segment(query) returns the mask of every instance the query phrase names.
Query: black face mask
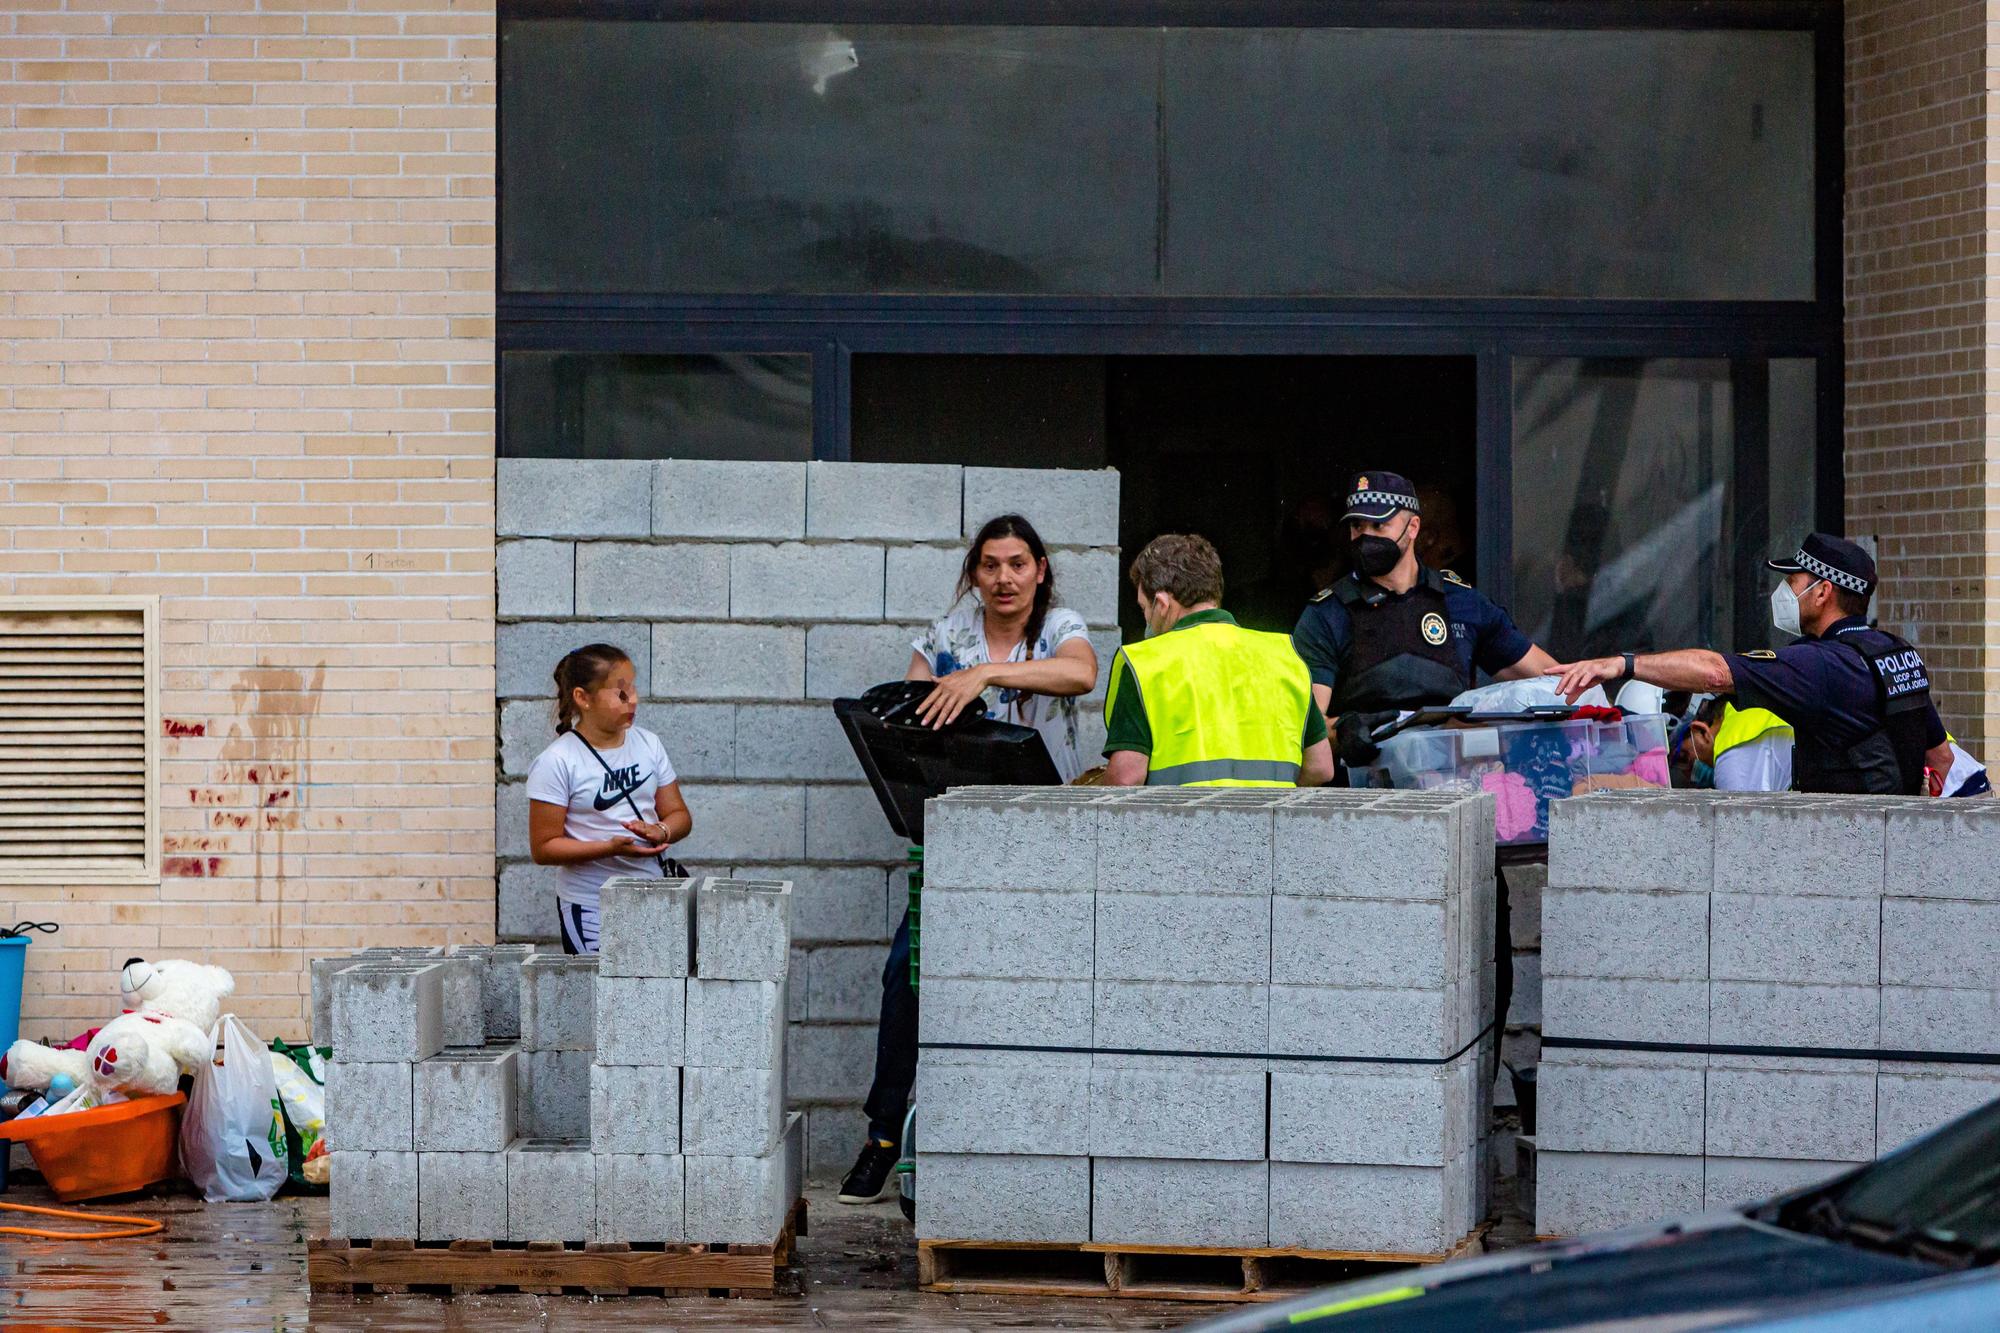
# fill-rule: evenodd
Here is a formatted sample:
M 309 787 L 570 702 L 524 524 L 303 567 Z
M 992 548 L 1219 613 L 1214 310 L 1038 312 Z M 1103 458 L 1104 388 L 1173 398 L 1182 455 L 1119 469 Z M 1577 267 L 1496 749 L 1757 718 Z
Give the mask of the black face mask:
M 1370 534 L 1351 539 L 1349 545 L 1350 556 L 1355 569 L 1365 577 L 1376 578 L 1386 575 L 1400 562 L 1405 549 L 1398 540 Z M 1405 534 L 1409 530 L 1406 523 Z

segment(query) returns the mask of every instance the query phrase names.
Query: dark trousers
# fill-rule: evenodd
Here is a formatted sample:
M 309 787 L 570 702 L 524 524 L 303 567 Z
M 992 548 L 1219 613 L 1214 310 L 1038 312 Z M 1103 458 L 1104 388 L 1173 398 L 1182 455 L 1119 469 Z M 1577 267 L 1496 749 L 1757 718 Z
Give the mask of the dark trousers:
M 918 1054 L 918 1022 L 917 995 L 910 978 L 910 921 L 906 911 L 893 939 L 883 973 L 883 987 L 874 1078 L 864 1106 L 872 1137 L 899 1145 L 916 1073 Z

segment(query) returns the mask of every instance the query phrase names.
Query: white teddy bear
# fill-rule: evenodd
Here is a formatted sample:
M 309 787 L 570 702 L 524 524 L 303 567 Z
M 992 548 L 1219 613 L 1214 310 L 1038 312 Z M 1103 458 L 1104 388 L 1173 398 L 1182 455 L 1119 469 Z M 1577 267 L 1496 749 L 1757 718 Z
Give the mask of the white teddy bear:
M 234 992 L 233 976 L 223 968 L 182 960 L 148 961 L 136 958 L 128 960 L 121 973 L 121 989 L 126 1011 L 100 1028 L 84 1051 L 54 1049 L 32 1042 L 17 1040 L 0 1063 L 0 1074 L 10 1087 L 44 1089 L 57 1074 L 67 1074 L 77 1084 L 134 1095 L 174 1092 L 182 1074 L 190 1074 L 214 1057 L 210 1035 L 219 1014 L 221 999 Z

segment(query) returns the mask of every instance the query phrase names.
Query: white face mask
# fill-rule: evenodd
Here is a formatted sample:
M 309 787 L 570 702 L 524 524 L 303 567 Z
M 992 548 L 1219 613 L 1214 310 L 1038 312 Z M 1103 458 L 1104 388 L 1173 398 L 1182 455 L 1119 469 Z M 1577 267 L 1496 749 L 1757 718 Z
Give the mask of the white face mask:
M 1773 591 L 1770 598 L 1773 624 L 1779 631 L 1795 637 L 1802 637 L 1799 595 L 1794 593 L 1788 583 L 1780 583 Z M 1819 585 L 1822 580 L 1815 580 L 1807 585 L 1806 592 Z

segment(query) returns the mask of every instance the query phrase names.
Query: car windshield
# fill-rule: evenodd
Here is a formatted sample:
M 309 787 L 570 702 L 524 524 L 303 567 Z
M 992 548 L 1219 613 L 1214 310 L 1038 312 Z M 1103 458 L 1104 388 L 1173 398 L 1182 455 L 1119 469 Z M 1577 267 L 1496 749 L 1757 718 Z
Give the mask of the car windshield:
M 1915 1252 L 1931 1250 L 1967 1263 L 1990 1263 L 2000 1256 L 2000 1100 L 1945 1127 L 1906 1151 L 1893 1155 L 1830 1191 L 1805 1209 L 1799 1220 L 1812 1229 L 1840 1233 L 1843 1237 Z

